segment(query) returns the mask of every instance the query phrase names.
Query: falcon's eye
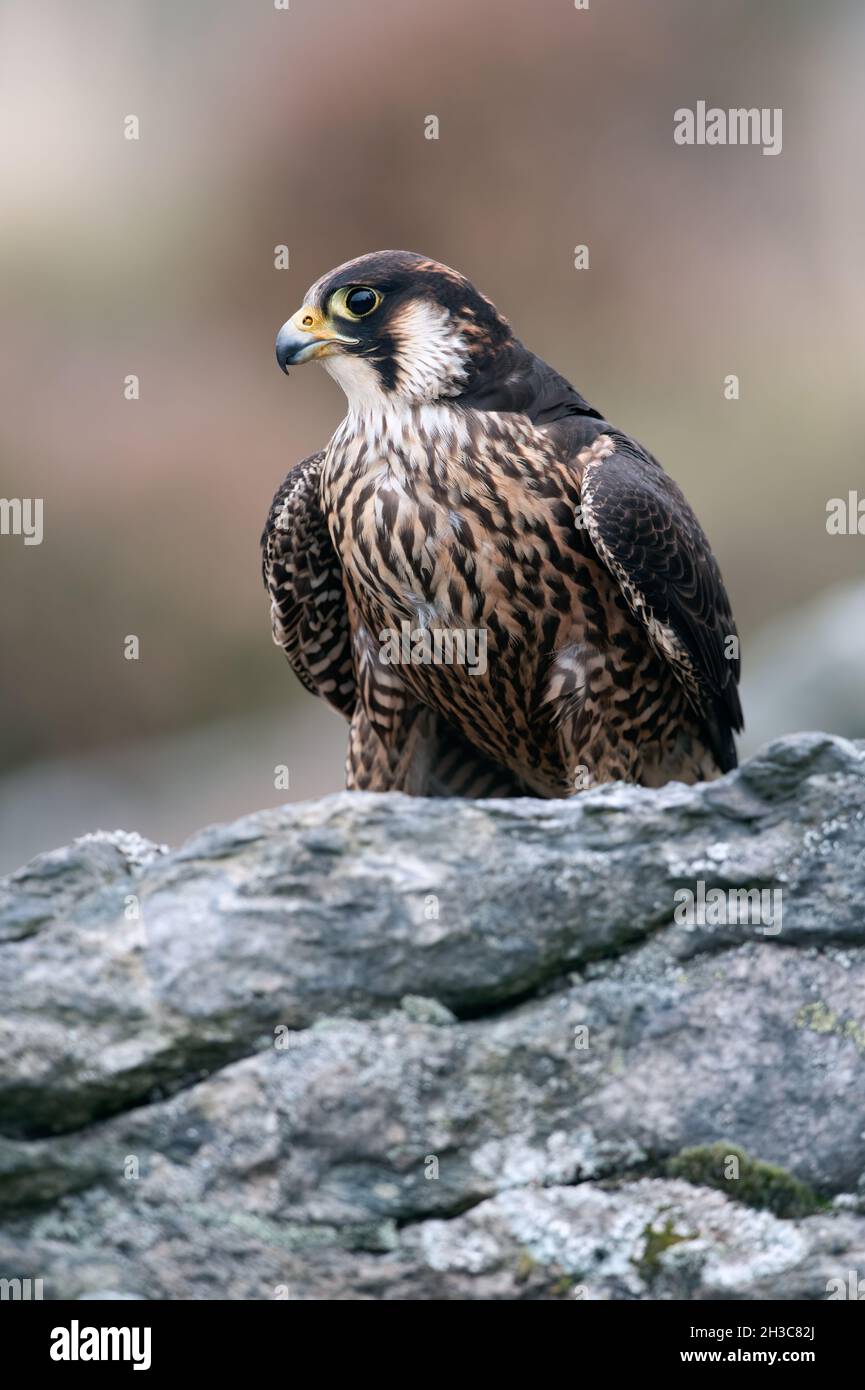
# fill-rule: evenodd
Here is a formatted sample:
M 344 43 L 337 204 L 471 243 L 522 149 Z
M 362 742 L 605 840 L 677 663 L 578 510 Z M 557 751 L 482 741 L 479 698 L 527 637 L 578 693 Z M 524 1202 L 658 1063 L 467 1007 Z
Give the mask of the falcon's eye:
M 359 286 L 348 289 L 344 301 L 345 307 L 350 315 L 356 318 L 361 318 L 367 316 L 377 307 L 381 300 L 377 292 L 371 288 Z

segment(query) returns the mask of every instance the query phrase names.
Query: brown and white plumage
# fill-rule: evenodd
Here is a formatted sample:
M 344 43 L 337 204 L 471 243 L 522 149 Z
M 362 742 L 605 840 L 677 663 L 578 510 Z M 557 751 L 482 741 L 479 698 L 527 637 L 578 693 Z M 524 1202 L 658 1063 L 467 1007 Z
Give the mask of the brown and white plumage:
M 276 341 L 281 366 L 321 357 L 348 397 L 348 412 L 327 447 L 294 468 L 275 497 L 264 533 L 264 578 L 272 599 L 274 634 L 301 680 L 350 719 L 348 786 L 428 794 L 563 796 L 599 782 L 620 779 L 650 784 L 712 777 L 736 764 L 733 731 L 741 728 L 736 631 L 718 568 L 702 530 L 678 487 L 646 451 L 602 418 L 564 379 L 520 344 L 496 309 L 454 270 L 406 252 L 380 252 L 346 264 L 319 280 Z M 486 667 L 386 659 L 385 636 L 406 624 L 414 630 L 483 633 Z
M 320 474 L 326 451 L 318 451 L 293 468 L 274 497 L 262 538 L 263 578 L 271 597 L 272 630 L 275 643 L 283 648 L 295 673 L 309 691 L 325 699 L 351 722 L 348 764 L 348 786 L 391 785 L 399 774 L 398 762 L 411 763 L 415 739 L 403 738 L 403 747 L 389 749 L 376 734 L 373 722 L 377 717 L 377 697 L 371 682 L 363 643 L 355 653 L 342 569 L 333 548 L 320 498 Z M 423 769 L 415 758 L 415 778 L 402 774 L 404 789 L 430 795 L 508 796 L 525 790 L 507 770 L 494 764 L 427 710 L 418 731 L 426 729 L 426 744 L 434 755 Z

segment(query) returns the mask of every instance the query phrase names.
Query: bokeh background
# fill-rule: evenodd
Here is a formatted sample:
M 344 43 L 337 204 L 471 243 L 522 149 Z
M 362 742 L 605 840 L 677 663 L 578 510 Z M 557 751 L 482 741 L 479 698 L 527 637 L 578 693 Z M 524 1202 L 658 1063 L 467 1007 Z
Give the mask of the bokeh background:
M 826 534 L 826 500 L 865 486 L 863 451 L 865 9 L 853 0 L 591 0 L 588 12 L 564 0 L 292 0 L 286 12 L 266 0 L 4 0 L 0 13 L 3 234 L 1 496 L 44 498 L 44 544 L 0 536 L 0 869 L 94 827 L 123 826 L 172 843 L 201 823 L 340 787 L 345 739 L 343 722 L 302 690 L 271 641 L 257 543 L 270 498 L 288 467 L 327 439 L 343 412 L 339 388 L 316 366 L 280 375 L 273 358 L 273 334 L 323 270 L 372 248 L 408 247 L 457 266 L 491 296 L 531 347 L 552 362 L 615 422 L 645 442 L 685 488 L 714 544 L 743 636 L 749 746 L 804 723 L 864 734 L 865 537 Z M 672 112 L 697 104 L 783 108 L 783 153 L 768 158 L 757 148 L 676 146 Z M 575 244 L 590 246 L 590 270 L 573 269 Z M 140 376 L 140 400 L 124 400 L 124 377 Z M 740 376 L 740 400 L 724 399 L 726 374 Z M 290 792 L 274 788 L 275 765 L 289 767 Z M 140 660 L 123 659 L 127 634 L 139 636 Z M 126 115 L 139 116 L 140 140 L 124 139 Z M 276 245 L 290 247 L 290 269 L 274 269 Z M 440 139 L 424 139 L 424 118 L 438 115 Z

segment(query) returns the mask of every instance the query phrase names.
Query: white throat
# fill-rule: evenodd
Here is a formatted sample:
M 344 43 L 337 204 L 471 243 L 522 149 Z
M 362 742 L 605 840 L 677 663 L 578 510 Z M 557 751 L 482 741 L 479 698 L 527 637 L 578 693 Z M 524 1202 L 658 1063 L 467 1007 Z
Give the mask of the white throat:
M 377 371 L 373 364 L 362 358 L 340 353 L 325 357 L 322 363 L 328 373 L 343 390 L 347 399 L 349 415 L 365 416 L 384 413 L 393 406 L 392 394 L 384 391 Z

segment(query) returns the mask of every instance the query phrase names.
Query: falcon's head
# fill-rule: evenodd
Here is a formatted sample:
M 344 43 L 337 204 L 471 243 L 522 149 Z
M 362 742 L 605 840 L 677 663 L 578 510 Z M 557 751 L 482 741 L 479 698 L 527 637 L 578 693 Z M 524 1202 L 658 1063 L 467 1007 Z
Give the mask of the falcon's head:
M 380 251 L 352 260 L 323 276 L 309 289 L 302 307 L 281 327 L 276 340 L 276 357 L 281 368 L 320 358 L 329 372 L 343 388 L 352 407 L 429 403 L 458 397 L 478 388 L 496 372 L 496 364 L 514 341 L 509 326 L 492 304 L 459 273 L 424 256 L 404 251 Z

